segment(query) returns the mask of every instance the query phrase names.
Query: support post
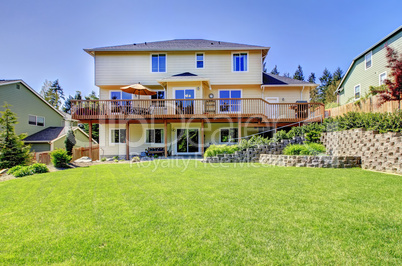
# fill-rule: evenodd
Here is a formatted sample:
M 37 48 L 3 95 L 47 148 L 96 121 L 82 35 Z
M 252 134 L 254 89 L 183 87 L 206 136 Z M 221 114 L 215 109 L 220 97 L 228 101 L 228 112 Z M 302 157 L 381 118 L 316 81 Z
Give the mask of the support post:
M 241 132 L 242 128 L 242 125 L 240 117 L 238 120 L 238 143 L 242 142 L 241 141 L 242 135 L 242 130 Z
M 167 143 L 167 121 L 165 118 L 164 123 L 164 141 L 165 149 L 164 147 L 165 158 L 169 157 L 168 156 Z
M 130 142 L 129 137 L 129 121 L 127 121 L 126 124 L 126 160 L 129 160 L 130 159 L 129 152 L 129 140 Z
M 89 156 L 87 157 L 90 157 L 93 162 L 92 149 L 92 121 L 89 121 Z
M 201 154 L 203 158 L 204 155 L 205 146 L 204 148 L 205 145 L 204 142 L 205 142 L 204 135 L 204 120 L 205 119 L 201 120 Z

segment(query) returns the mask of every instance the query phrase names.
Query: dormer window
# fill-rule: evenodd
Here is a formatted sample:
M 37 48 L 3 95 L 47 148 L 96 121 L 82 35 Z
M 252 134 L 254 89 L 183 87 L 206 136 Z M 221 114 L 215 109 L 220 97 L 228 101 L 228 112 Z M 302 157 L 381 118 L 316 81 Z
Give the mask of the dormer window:
M 204 53 L 197 53 L 196 56 L 196 68 L 202 68 L 200 69 L 204 68 Z
M 233 71 L 236 72 L 244 72 L 248 70 L 248 54 L 246 53 L 233 53 L 233 60 L 232 58 L 233 64 Z
M 371 67 L 372 65 L 372 51 L 371 51 L 365 55 L 365 69 L 367 69 Z
M 166 54 L 152 54 L 151 58 L 152 72 L 166 72 Z

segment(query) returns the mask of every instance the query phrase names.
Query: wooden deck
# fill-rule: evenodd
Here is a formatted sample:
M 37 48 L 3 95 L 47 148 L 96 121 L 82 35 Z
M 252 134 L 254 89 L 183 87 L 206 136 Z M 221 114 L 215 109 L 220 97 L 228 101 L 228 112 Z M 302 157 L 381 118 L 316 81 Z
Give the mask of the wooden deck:
M 252 117 L 261 118 L 261 122 L 267 123 L 274 122 L 314 122 L 321 121 L 324 116 L 324 105 L 317 103 L 269 103 L 260 98 L 222 99 L 193 99 L 179 100 L 175 99 L 157 100 L 80 100 L 72 101 L 72 106 L 71 110 L 72 118 L 77 120 L 99 122 L 111 120 L 126 120 L 157 119 L 161 120 L 168 119 L 194 119 L 241 118 L 248 118 Z

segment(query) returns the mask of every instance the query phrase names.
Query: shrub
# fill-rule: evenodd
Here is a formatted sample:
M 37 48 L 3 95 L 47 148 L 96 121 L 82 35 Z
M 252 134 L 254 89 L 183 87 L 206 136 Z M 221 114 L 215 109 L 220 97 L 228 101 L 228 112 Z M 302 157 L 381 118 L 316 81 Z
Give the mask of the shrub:
M 237 145 L 210 145 L 212 146 L 208 147 L 204 154 L 205 159 L 206 158 L 209 157 L 213 157 L 219 154 L 232 154 L 236 151 L 240 149 L 239 148 Z
M 118 159 L 114 159 L 114 162 L 118 163 L 120 161 Z
M 283 153 L 285 155 L 306 155 L 306 153 L 309 153 L 308 148 L 304 145 L 298 144 L 294 144 L 292 145 L 288 145 L 284 148 Z
M 29 166 L 25 166 L 15 171 L 13 174 L 15 177 L 21 177 L 29 175 L 33 175 L 34 174 L 33 169 Z
M 30 166 L 29 166 L 33 171 L 35 173 L 45 173 L 49 172 L 49 171 L 48 167 L 44 164 L 38 163 L 36 163 L 34 164 Z
M 17 171 L 24 167 L 25 166 L 20 165 L 16 165 L 18 166 L 15 166 L 8 170 L 8 174 L 12 175 Z
M 274 141 L 272 140 L 274 139 L 265 138 L 261 136 L 257 135 L 259 136 L 253 135 L 250 139 L 246 140 L 247 139 L 242 139 L 240 143 L 236 146 L 240 149 L 238 150 L 244 150 L 248 148 L 253 148 L 259 145 L 267 145 Z
M 68 163 L 71 161 L 72 157 L 68 155 L 66 150 L 62 149 L 56 149 L 50 153 L 51 157 L 51 160 L 54 166 L 60 168 L 66 168 L 68 167 Z
M 106 157 L 102 157 L 101 160 L 103 162 L 107 161 L 106 160 Z
M 308 143 L 310 144 L 305 144 L 303 145 L 299 144 L 295 144 L 286 146 L 282 153 L 285 155 L 317 155 L 325 152 L 325 148 L 322 144 L 314 143 Z
M 321 136 L 321 132 L 319 131 L 314 130 L 307 132 L 305 135 L 307 141 L 313 143 L 319 143 L 320 141 Z
M 131 161 L 132 162 L 140 162 L 140 158 L 137 156 L 136 156 L 132 158 Z
M 289 139 L 289 137 L 286 131 L 284 130 L 280 130 L 278 131 L 274 134 L 273 138 L 275 142 L 278 142 L 284 139 Z

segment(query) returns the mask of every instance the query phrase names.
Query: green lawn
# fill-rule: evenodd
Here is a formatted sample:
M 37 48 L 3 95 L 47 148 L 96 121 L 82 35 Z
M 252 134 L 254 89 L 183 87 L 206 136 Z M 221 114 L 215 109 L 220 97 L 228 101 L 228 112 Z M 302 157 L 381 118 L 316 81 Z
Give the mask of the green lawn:
M 51 263 L 78 264 L 156 264 L 307 264 L 402 264 L 402 177 L 353 169 L 325 169 L 262 167 L 242 167 L 228 164 L 218 168 L 192 161 L 186 171 L 182 172 L 183 163 L 167 166 L 168 161 L 161 161 L 158 169 L 152 164 L 145 167 L 131 166 L 127 164 L 103 165 L 68 170 L 0 182 L 0 264 Z

